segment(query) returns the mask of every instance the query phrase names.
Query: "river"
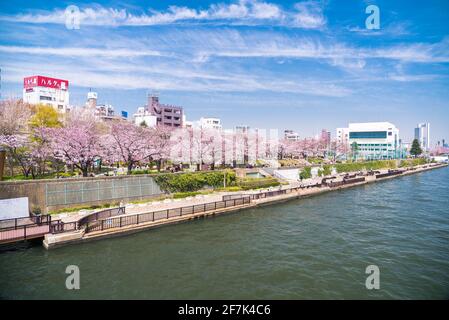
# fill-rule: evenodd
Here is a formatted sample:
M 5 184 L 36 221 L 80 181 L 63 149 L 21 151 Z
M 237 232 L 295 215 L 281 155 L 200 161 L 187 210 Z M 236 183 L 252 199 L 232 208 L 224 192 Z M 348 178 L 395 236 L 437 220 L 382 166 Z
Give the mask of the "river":
M 403 177 L 268 206 L 244 210 L 231 214 L 169 226 L 125 236 L 63 247 L 47 251 L 40 245 L 30 245 L 0 253 L 0 299 L 278 299 L 449 299 L 449 167 Z M 67 265 L 77 265 L 80 271 L 80 290 L 67 290 L 65 285 Z M 368 290 L 365 286 L 367 265 L 377 265 L 380 271 L 380 289 Z

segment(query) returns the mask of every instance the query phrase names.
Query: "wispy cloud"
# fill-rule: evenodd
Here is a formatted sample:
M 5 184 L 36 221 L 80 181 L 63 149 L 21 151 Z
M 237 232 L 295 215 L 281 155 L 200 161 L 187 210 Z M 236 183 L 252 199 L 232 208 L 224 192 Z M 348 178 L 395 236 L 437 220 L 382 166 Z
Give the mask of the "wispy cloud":
M 157 56 L 161 56 L 160 52 L 149 50 L 140 51 L 122 48 L 98 48 L 72 47 L 64 47 L 60 48 L 46 47 L 22 46 L 10 46 L 0 45 L 0 52 L 9 53 L 15 53 L 35 55 L 65 56 L 78 57 L 91 57 L 95 56 L 106 57 L 134 57 Z
M 141 89 L 171 90 L 185 92 L 248 92 L 265 91 L 291 93 L 331 97 L 342 97 L 350 94 L 351 90 L 340 85 L 332 84 L 325 84 L 312 80 L 296 81 L 283 79 L 275 81 L 271 78 L 255 75 L 236 74 L 227 77 L 210 75 L 191 71 L 186 68 L 182 74 L 173 74 L 168 70 L 155 68 L 137 70 L 137 65 L 133 68 L 110 68 L 105 65 L 92 64 L 92 66 L 85 65 L 75 70 L 68 64 L 51 65 L 47 64 L 39 68 L 34 63 L 23 63 L 19 65 L 6 63 L 3 67 L 6 71 L 3 78 L 5 82 L 21 82 L 24 76 L 29 75 L 30 71 L 39 69 L 43 74 L 49 74 L 69 79 L 71 84 L 82 87 L 93 87 L 102 88 Z
M 356 27 L 350 26 L 346 27 L 346 30 L 350 31 L 350 32 L 364 36 L 382 36 L 395 37 L 408 35 L 412 34 L 411 30 L 413 26 L 408 22 L 403 21 L 401 22 L 394 22 L 381 27 L 380 29 L 371 29 L 364 28 L 357 26 Z
M 164 12 L 150 9 L 148 13 L 135 14 L 126 9 L 108 8 L 101 6 L 79 8 L 79 21 L 81 25 L 108 26 L 143 26 L 164 25 L 177 23 L 202 22 L 209 22 L 256 25 L 254 24 L 286 25 L 299 28 L 314 29 L 323 27 L 326 21 L 323 15 L 321 6 L 315 2 L 308 1 L 295 4 L 293 10 L 285 10 L 276 4 L 257 0 L 240 0 L 230 4 L 219 3 L 210 5 L 207 9 L 198 9 L 181 6 L 169 6 Z M 56 9 L 52 11 L 45 11 L 9 16 L 0 16 L 0 20 L 31 23 L 52 24 L 64 24 L 66 20 L 66 14 L 65 9 Z

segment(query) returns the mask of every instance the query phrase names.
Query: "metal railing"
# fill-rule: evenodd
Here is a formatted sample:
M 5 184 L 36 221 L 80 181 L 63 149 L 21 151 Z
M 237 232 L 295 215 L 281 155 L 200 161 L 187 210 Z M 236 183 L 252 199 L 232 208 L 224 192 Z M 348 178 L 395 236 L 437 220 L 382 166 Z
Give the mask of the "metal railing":
M 33 238 L 42 236 L 45 234 L 50 232 L 52 222 L 53 222 L 50 215 L 45 215 L 39 216 L 33 215 L 29 217 L 25 217 L 10 219 L 6 219 L 1 221 L 0 226 L 0 242 L 9 241 L 14 241 L 25 240 L 28 238 Z
M 91 222 L 87 222 L 85 225 L 85 232 L 87 233 L 97 231 L 101 231 L 114 228 L 119 228 L 131 225 L 138 225 L 143 223 L 169 219 L 175 217 L 195 214 L 220 209 L 237 206 L 250 203 L 251 200 L 249 196 L 244 196 L 236 199 L 219 201 L 170 209 L 168 209 L 150 212 L 116 217 L 112 217 Z

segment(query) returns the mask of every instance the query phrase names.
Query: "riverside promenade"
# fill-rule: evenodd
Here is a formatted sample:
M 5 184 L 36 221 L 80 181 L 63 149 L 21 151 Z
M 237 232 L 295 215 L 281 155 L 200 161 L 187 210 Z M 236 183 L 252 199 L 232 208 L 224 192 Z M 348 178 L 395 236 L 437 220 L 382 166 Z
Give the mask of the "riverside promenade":
M 427 164 L 414 167 L 391 170 L 381 170 L 373 172 L 355 172 L 313 179 L 305 183 L 296 182 L 278 187 L 273 187 L 268 189 L 234 192 L 223 192 L 181 199 L 158 201 L 135 205 L 126 205 L 123 210 L 113 214 L 103 215 L 103 212 L 84 213 L 57 217 L 64 223 L 61 233 L 52 233 L 46 234 L 43 243 L 44 247 L 48 249 L 68 244 L 81 243 L 94 240 L 123 235 L 200 218 L 205 218 L 216 215 L 234 212 L 241 210 L 319 194 L 332 191 L 385 180 L 447 166 L 447 164 Z

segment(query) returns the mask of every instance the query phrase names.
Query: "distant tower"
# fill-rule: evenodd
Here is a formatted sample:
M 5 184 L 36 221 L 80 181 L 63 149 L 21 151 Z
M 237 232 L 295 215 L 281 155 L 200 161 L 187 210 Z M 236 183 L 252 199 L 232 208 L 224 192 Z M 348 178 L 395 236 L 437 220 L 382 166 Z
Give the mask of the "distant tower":
M 97 92 L 95 92 L 89 91 L 87 95 L 87 106 L 91 108 L 96 108 L 97 104 Z
M 430 150 L 430 123 L 419 123 L 415 129 L 415 139 L 417 139 L 420 143 L 420 144 L 426 151 Z

